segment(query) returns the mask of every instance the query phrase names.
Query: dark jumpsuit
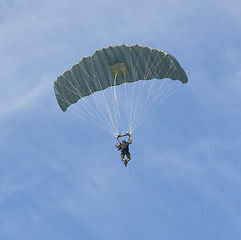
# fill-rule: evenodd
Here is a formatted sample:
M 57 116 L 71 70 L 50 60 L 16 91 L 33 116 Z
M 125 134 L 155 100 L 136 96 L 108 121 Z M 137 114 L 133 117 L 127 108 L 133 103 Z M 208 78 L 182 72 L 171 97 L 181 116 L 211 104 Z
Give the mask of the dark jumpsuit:
M 129 144 L 133 143 L 132 142 L 132 140 L 129 140 L 131 141 L 120 143 L 118 146 L 118 150 L 121 150 L 121 156 L 123 160 L 124 158 L 125 154 L 126 156 L 129 160 L 131 159 L 129 149 Z

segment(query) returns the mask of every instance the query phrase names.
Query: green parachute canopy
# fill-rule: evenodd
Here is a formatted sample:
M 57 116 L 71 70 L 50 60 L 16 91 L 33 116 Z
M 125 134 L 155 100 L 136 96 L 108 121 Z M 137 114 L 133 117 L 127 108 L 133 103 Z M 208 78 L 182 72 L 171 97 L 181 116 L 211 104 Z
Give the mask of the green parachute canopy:
M 169 78 L 173 80 L 178 80 L 184 84 L 188 82 L 188 79 L 183 69 L 175 58 L 167 52 L 153 48 L 139 45 L 137 44 L 131 45 L 121 44 L 123 45 L 110 46 L 96 51 L 93 55 L 83 58 L 76 64 L 59 76 L 54 83 L 54 89 L 58 103 L 62 111 L 66 111 L 69 106 L 75 103 L 80 99 L 86 96 L 93 94 L 94 92 L 101 91 L 109 87 L 120 85 L 124 83 L 132 83 L 141 80 L 160 79 Z

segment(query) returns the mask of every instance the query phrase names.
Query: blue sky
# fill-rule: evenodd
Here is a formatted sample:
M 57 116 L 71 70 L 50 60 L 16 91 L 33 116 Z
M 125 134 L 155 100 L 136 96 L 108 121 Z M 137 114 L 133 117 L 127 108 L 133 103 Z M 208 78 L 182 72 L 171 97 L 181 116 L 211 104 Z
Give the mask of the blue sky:
M 178 0 L 120 1 L 44 0 L 40 1 L 20 0 L 0 0 L 0 92 L 0 239 L 12 240 L 45 239 L 164 239 L 168 240 L 189 239 L 224 239 L 237 240 L 241 238 L 241 170 L 240 155 L 241 129 L 240 125 L 241 117 L 240 109 L 241 103 L 241 64 L 241 3 L 237 0 L 182 1 Z M 165 50 L 177 58 L 189 77 L 189 83 L 167 99 L 156 110 L 134 134 L 131 148 L 132 160 L 127 168 L 121 163 L 119 153 L 114 147 L 115 139 L 86 122 L 82 121 L 69 111 L 63 113 L 58 106 L 53 89 L 53 83 L 57 76 L 69 68 L 83 57 L 92 54 L 96 49 L 120 43 L 132 44 L 136 43 Z

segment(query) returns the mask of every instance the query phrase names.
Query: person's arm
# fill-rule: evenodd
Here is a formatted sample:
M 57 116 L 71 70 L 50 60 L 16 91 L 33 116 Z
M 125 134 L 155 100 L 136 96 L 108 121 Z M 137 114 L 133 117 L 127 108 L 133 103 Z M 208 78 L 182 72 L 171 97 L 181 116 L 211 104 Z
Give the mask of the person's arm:
M 132 142 L 130 135 L 129 134 L 129 139 L 128 144 L 131 144 Z
M 115 147 L 118 148 L 119 148 L 118 141 L 116 139 L 116 143 Z

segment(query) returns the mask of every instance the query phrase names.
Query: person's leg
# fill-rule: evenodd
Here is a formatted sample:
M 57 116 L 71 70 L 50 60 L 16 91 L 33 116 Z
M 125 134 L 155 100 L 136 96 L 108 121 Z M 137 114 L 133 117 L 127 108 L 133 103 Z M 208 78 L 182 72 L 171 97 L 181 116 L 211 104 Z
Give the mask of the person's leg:
M 125 159 L 124 158 L 127 153 L 126 152 L 122 152 L 121 154 L 122 160 L 123 161 L 125 166 L 127 166 L 128 161 L 129 160 Z

